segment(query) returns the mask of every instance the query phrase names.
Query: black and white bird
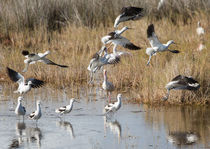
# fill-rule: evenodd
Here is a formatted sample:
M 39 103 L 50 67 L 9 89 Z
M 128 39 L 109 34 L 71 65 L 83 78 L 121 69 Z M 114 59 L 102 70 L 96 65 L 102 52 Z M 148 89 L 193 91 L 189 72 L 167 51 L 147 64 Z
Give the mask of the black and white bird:
M 89 72 L 90 70 L 90 79 L 89 83 L 92 83 L 94 79 L 94 75 L 97 71 L 101 69 L 102 66 L 110 64 L 117 64 L 120 60 L 120 58 L 116 56 L 115 58 L 111 57 L 108 56 L 107 50 L 106 46 L 102 46 L 101 50 L 99 52 L 95 53 L 90 62 L 87 68 L 88 70 Z M 103 52 L 104 54 L 102 57 Z
M 200 21 L 198 21 L 197 25 L 198 25 L 196 29 L 197 34 L 200 36 L 205 34 L 205 30 L 204 29 L 201 25 Z
M 30 119 L 36 120 L 37 123 L 38 119 L 40 119 L 42 115 L 41 108 L 41 101 L 38 100 L 36 103 L 36 111 L 32 112 L 29 116 Z
M 38 60 L 38 62 L 42 62 L 49 65 L 55 65 L 61 67 L 66 68 L 69 66 L 57 64 L 50 60 L 45 57 L 51 52 L 49 51 L 44 52 L 46 53 L 36 53 L 38 54 L 34 53 L 29 53 L 29 51 L 25 50 L 22 51 L 22 52 L 22 56 L 23 55 L 27 58 L 24 60 L 25 66 L 25 67 L 23 71 L 24 72 L 26 72 L 28 68 L 29 65 L 32 64 L 36 63 Z
M 114 91 L 115 87 L 114 86 L 111 82 L 108 81 L 107 72 L 104 68 L 104 80 L 102 86 L 102 87 L 107 93 L 108 99 L 109 97 L 109 103 L 111 100 L 111 92 Z
M 143 17 L 143 8 L 134 7 L 128 6 L 130 7 L 124 7 L 122 8 L 119 16 L 115 19 L 114 26 L 116 28 L 118 27 L 119 23 L 131 20 L 137 20 Z
M 19 116 L 23 116 L 23 120 L 24 118 L 25 113 L 26 115 L 26 110 L 24 106 L 22 106 L 22 101 L 23 97 L 19 96 L 21 97 L 18 97 L 18 102 L 17 106 L 15 110 L 15 114 Z
M 177 90 L 191 90 L 189 91 L 198 90 L 200 88 L 200 84 L 195 80 L 191 77 L 183 76 L 184 75 L 179 75 L 174 78 L 167 84 L 165 88 L 167 89 L 167 92 L 165 97 L 163 97 L 163 100 L 167 100 L 169 98 L 170 90 L 174 89 Z
M 128 52 L 121 51 L 117 51 L 117 45 L 114 45 L 113 48 L 113 52 L 108 54 L 107 50 L 104 51 L 105 55 L 104 55 L 106 59 L 107 59 L 110 64 L 115 64 L 119 62 L 120 62 L 120 60 L 121 56 L 125 55 L 126 56 L 127 55 L 132 56 L 132 54 Z
M 42 86 L 43 86 L 44 82 L 44 81 L 33 78 L 29 78 L 25 80 L 24 76 L 17 72 L 13 70 L 8 67 L 7 68 L 7 73 L 10 79 L 14 82 L 18 83 L 19 85 L 17 90 L 13 92 L 16 93 L 24 94 L 31 90 L 31 88 L 38 88 Z
M 150 24 L 147 29 L 147 37 L 151 46 L 151 48 L 147 48 L 146 50 L 146 54 L 149 55 L 149 61 L 148 59 L 147 65 L 149 65 L 150 61 L 152 56 L 156 54 L 157 52 L 161 52 L 168 51 L 174 53 L 179 53 L 179 51 L 177 50 L 171 50 L 167 48 L 172 44 L 176 44 L 175 43 L 173 40 L 169 40 L 166 44 L 162 44 L 159 40 L 156 34 L 155 35 L 154 25 L 152 24 Z
M 129 28 L 126 26 L 124 27 L 120 30 L 116 30 L 113 32 L 111 32 L 107 35 L 101 38 L 101 42 L 105 45 L 110 43 L 114 44 L 119 45 L 130 50 L 140 50 L 141 48 L 137 46 L 132 43 L 126 38 L 120 35 L 124 32 L 129 29 L 132 29 L 130 28 Z
M 73 108 L 73 103 L 75 102 L 79 102 L 77 101 L 73 98 L 71 99 L 70 100 L 70 104 L 66 106 L 63 106 L 55 110 L 55 112 L 62 115 L 62 114 L 66 114 L 71 112 Z
M 117 97 L 117 101 L 113 103 L 109 103 L 109 104 L 105 106 L 104 111 L 105 109 L 106 114 L 110 112 L 115 112 L 119 110 L 122 104 L 122 100 L 121 97 L 122 99 L 122 94 L 118 94 Z

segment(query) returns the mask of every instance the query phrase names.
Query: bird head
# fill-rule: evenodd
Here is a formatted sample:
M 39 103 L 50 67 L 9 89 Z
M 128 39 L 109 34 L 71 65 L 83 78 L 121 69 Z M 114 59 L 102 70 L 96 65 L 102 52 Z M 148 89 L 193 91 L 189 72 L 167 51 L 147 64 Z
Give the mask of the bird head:
M 176 44 L 173 40 L 169 40 L 167 43 L 167 45 Z
M 32 81 L 28 81 L 28 85 L 31 85 L 32 83 Z
M 18 98 L 18 102 L 21 102 L 23 98 L 24 97 L 20 96 Z
M 29 51 L 25 50 L 23 50 L 22 53 L 22 55 L 27 56 L 25 55 L 29 55 Z
M 70 103 L 74 103 L 75 102 L 79 103 L 75 98 L 71 98 L 70 101 Z
M 122 94 L 118 94 L 117 97 L 118 98 L 122 98 Z
M 41 101 L 39 99 L 37 102 L 37 105 L 41 105 Z

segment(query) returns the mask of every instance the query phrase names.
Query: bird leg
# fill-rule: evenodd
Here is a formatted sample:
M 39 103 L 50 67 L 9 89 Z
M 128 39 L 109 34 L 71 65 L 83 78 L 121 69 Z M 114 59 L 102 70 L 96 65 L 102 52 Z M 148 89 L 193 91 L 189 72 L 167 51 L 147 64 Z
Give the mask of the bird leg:
M 93 72 L 90 72 L 90 82 L 89 80 L 88 84 L 92 84 L 94 79 L 94 77 Z
M 150 54 L 149 59 L 147 63 L 147 67 L 149 65 L 152 55 L 151 56 Z
M 109 93 L 109 103 L 111 103 L 111 92 L 107 92 Z
M 170 91 L 168 88 L 166 95 L 167 96 L 165 96 L 161 99 L 165 101 L 169 98 Z

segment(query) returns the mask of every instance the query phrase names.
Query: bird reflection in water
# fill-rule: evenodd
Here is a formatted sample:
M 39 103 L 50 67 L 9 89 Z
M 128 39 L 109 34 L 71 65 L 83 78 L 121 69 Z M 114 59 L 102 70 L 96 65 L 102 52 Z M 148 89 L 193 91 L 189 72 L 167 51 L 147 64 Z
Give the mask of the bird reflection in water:
M 107 128 L 109 128 L 111 132 L 115 135 L 117 135 L 118 139 L 118 142 L 120 142 L 122 129 L 121 126 L 121 124 L 115 119 L 116 120 L 107 119 L 105 116 L 104 121 L 104 123 L 105 135 L 107 131 Z
M 16 137 L 18 138 L 13 139 L 11 145 L 10 143 L 9 148 L 16 148 L 20 147 L 23 142 L 23 137 L 26 136 L 25 132 L 26 126 L 24 122 L 17 122 L 16 125 L 15 129 L 16 127 Z
M 41 140 L 43 137 L 41 129 L 37 127 L 29 127 L 26 129 L 27 133 L 26 131 L 27 135 L 26 133 L 27 139 L 27 141 L 30 143 L 35 143 L 36 142 L 39 149 L 41 146 Z
M 196 143 L 198 140 L 199 139 L 197 134 L 192 132 L 170 132 L 167 138 L 168 141 L 175 144 L 180 145 L 190 145 Z
M 61 120 L 62 121 L 58 121 L 56 122 L 56 126 L 57 126 L 67 131 L 67 133 L 68 131 L 72 139 L 76 138 L 75 137 L 75 136 L 72 124 L 70 122 Z

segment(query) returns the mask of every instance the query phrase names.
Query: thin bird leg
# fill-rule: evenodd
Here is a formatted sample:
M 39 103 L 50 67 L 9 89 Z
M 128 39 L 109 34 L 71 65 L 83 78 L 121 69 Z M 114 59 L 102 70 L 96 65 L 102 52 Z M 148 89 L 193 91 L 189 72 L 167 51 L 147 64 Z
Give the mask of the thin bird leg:
M 90 72 L 90 82 L 89 80 L 88 84 L 92 84 L 92 83 L 94 79 L 94 77 L 93 72 Z
M 111 93 L 109 91 L 109 103 L 111 103 Z
M 150 54 L 149 59 L 147 63 L 147 67 L 149 65 L 152 55 L 151 56 Z

